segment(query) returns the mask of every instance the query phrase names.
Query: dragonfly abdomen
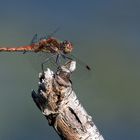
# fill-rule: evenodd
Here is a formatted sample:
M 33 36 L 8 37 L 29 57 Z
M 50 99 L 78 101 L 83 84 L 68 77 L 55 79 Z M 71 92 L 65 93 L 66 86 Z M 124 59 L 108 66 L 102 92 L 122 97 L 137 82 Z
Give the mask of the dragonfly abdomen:
M 0 48 L 0 53 L 1 51 L 6 52 L 21 52 L 30 51 L 34 51 L 32 46 L 22 46 L 20 47 L 7 48 L 7 47 Z

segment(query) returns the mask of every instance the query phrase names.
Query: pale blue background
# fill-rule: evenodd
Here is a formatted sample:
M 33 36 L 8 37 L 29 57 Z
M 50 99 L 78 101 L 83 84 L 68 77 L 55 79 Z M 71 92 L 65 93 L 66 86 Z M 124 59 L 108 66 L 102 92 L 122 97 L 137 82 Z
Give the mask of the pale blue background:
M 0 0 L 0 47 L 9 46 L 28 45 L 35 32 L 41 35 L 52 32 L 57 27 L 61 28 L 55 36 L 56 37 L 63 40 L 67 39 L 73 42 L 75 47 L 74 54 L 95 68 L 95 71 L 87 72 L 81 67 L 78 65 L 73 77 L 74 88 L 78 97 L 86 109 L 93 118 L 95 123 L 106 140 L 133 140 L 140 139 L 140 57 L 140 0 L 134 0 L 73 0 L 69 1 L 63 0 L 27 0 Z M 55 140 L 59 139 L 59 138 L 53 129 L 48 126 L 47 122 L 35 105 L 31 98 L 31 89 L 37 90 L 38 73 L 26 58 L 29 54 L 15 53 L 11 54 L 5 53 L 0 53 L 0 140 L 28 140 L 32 139 L 37 140 L 44 140 L 48 139 Z

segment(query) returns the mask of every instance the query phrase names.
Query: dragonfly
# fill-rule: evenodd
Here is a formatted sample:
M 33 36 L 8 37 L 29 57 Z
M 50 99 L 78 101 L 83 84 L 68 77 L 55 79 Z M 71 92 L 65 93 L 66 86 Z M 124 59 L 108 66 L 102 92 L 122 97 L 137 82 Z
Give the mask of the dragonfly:
M 41 52 L 51 54 L 51 56 L 47 58 L 42 62 L 41 67 L 44 72 L 44 64 L 50 60 L 51 58 L 55 58 L 55 62 L 59 67 L 61 63 L 61 61 L 60 63 L 61 58 L 71 60 L 73 60 L 72 56 L 73 57 L 79 61 L 82 65 L 84 65 L 87 70 L 91 70 L 91 68 L 86 64 L 82 61 L 71 54 L 73 50 L 73 44 L 69 41 L 67 40 L 61 41 L 55 38 L 50 36 L 41 38 L 38 41 L 37 38 L 37 34 L 35 34 L 31 42 L 33 42 L 29 45 L 14 47 L 9 47 L 11 48 L 6 47 L 2 47 L 0 48 L 0 52 L 23 52 L 25 54 L 27 52 L 32 52 L 37 53 Z M 68 55 L 69 53 L 70 55 L 70 56 Z

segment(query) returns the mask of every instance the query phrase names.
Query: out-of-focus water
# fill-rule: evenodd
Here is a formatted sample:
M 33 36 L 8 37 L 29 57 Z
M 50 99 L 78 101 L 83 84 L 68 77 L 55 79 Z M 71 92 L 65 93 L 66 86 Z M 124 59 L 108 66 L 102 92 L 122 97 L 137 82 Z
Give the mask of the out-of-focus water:
M 79 99 L 89 113 L 93 118 L 95 123 L 106 140 L 131 140 L 140 139 L 140 113 L 139 108 L 140 104 L 139 100 L 140 96 L 140 61 L 140 38 L 140 2 L 135 0 L 115 0 L 82 1 L 59 1 L 54 0 L 48 1 L 42 0 L 44 1 L 19 1 L 15 0 L 11 1 L 6 0 L 4 1 L 1 0 L 0 9 L 0 46 L 15 46 L 28 44 L 35 33 L 42 35 L 49 33 L 56 29 L 56 27 L 61 26 L 60 31 L 54 36 L 63 40 L 67 39 L 73 42 L 74 46 L 74 53 L 77 57 L 90 64 L 95 70 L 88 72 L 78 65 L 76 71 L 73 75 L 72 79 L 74 84 L 74 88 Z M 56 140 L 59 138 L 53 129 L 48 126 L 47 122 L 35 105 L 31 98 L 31 89 L 37 90 L 38 77 L 38 73 L 30 64 L 26 58 L 27 54 L 24 55 L 21 53 L 16 54 L 0 53 L 0 125 L 0 140 L 20 140 L 25 139 L 43 140 L 47 139 Z

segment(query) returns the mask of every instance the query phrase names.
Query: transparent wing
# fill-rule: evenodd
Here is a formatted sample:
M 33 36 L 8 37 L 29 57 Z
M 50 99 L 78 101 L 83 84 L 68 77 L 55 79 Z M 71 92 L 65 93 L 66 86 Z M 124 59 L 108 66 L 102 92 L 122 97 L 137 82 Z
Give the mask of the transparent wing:
M 92 70 L 91 67 L 80 59 L 75 56 L 71 54 L 68 55 L 69 58 L 77 61 L 77 63 L 78 63 L 83 67 L 89 71 L 91 71 Z M 96 69 L 92 69 L 94 70 Z
M 39 35 L 35 34 L 32 39 L 30 43 L 30 45 L 34 44 L 38 42 L 38 36 Z
M 27 60 L 31 66 L 35 71 L 40 72 L 42 71 L 42 67 L 41 67 L 43 62 L 47 59 L 51 57 L 53 55 L 48 53 L 42 52 L 36 52 L 38 53 L 31 52 L 27 52 L 24 54 L 27 59 Z M 54 69 L 56 68 L 55 60 L 51 59 L 48 60 L 50 61 L 48 61 L 43 65 L 44 69 L 44 72 L 48 67 Z

